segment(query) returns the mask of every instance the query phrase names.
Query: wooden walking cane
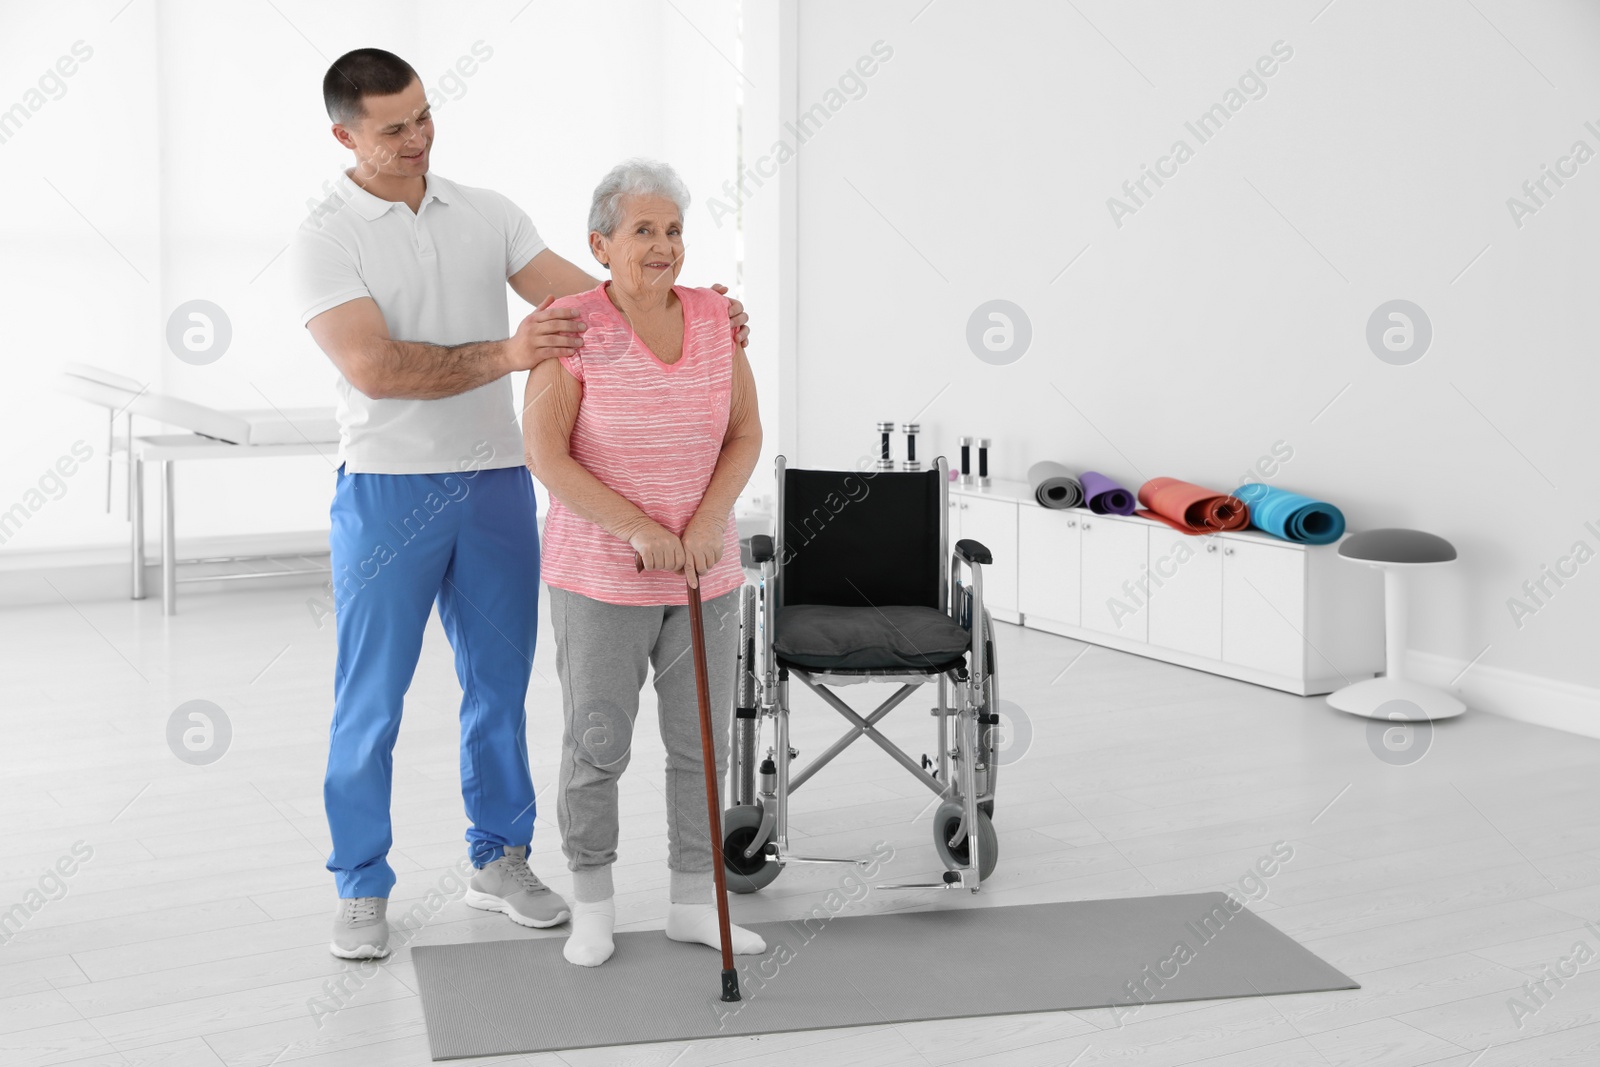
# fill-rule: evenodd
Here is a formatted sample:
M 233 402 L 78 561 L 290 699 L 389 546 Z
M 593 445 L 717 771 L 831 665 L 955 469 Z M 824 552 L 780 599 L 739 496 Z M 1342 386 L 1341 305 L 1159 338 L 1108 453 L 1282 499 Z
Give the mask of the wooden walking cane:
M 721 845 L 720 804 L 711 717 L 701 596 L 699 588 L 686 577 L 687 601 L 690 615 L 692 656 L 694 664 L 711 844 L 712 860 L 722 958 L 721 1001 L 728 1002 L 741 1000 L 731 945 L 730 918 Z M 643 559 L 635 552 L 636 570 L 643 572 Z

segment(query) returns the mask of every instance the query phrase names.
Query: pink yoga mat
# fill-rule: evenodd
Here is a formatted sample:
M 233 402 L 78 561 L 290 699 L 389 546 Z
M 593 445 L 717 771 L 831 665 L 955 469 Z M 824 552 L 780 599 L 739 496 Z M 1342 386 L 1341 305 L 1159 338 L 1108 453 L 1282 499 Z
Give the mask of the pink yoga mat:
M 1149 480 L 1138 490 L 1138 500 L 1148 509 L 1135 512 L 1139 516 L 1158 520 L 1186 534 L 1197 535 L 1245 528 L 1250 521 L 1247 505 L 1236 497 L 1173 478 L 1157 477 Z

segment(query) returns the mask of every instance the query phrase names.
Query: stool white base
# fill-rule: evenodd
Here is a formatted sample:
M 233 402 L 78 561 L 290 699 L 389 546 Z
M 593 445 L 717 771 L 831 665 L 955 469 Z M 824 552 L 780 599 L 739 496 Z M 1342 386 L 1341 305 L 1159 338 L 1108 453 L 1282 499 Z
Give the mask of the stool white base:
M 1326 697 L 1327 703 L 1335 709 L 1374 719 L 1416 720 L 1420 717 L 1431 721 L 1459 716 L 1466 710 L 1466 706 L 1454 696 L 1433 687 L 1404 679 L 1378 677 L 1360 681 L 1335 691 Z M 1395 706 L 1387 706 L 1396 701 L 1403 702 Z

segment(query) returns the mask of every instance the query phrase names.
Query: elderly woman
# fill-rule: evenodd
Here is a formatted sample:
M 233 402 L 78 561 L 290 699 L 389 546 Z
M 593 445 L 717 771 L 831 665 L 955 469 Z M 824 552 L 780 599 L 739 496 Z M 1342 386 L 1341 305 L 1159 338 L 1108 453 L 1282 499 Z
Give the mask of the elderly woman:
M 664 748 L 670 902 L 665 934 L 676 940 L 719 946 L 697 700 L 684 582 L 698 584 L 704 603 L 706 653 L 719 776 L 724 771 L 738 629 L 737 598 L 743 580 L 731 508 L 756 464 L 761 438 L 753 376 L 729 328 L 727 299 L 713 291 L 674 285 L 684 259 L 683 218 L 690 196 L 675 172 L 663 164 L 633 159 L 614 168 L 596 188 L 589 217 L 590 250 L 611 276 L 596 289 L 555 302 L 578 310 L 588 326 L 578 355 L 542 362 L 528 378 L 524 423 L 528 466 L 553 496 L 543 538 L 542 572 L 550 593 L 565 721 L 557 813 L 576 898 L 564 954 L 571 963 L 597 967 L 613 953 L 613 874 L 618 836 L 618 781 L 626 767 L 647 666 L 652 668 Z M 763 953 L 760 935 L 733 927 L 735 953 Z

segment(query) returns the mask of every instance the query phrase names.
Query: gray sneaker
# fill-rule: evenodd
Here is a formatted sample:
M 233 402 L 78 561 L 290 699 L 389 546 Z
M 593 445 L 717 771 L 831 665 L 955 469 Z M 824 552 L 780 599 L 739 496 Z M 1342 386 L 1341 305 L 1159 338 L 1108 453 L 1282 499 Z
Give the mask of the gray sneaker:
M 480 869 L 474 874 L 464 899 L 465 904 L 478 909 L 501 912 L 520 925 L 538 928 L 551 927 L 567 920 L 570 914 L 568 904 L 563 898 L 543 884 L 526 864 L 526 846 L 505 847 L 504 855 Z
M 364 897 L 360 898 L 341 898 L 339 911 L 335 919 L 330 950 L 337 957 L 348 959 L 382 958 L 389 954 L 386 914 L 387 900 L 381 897 Z

